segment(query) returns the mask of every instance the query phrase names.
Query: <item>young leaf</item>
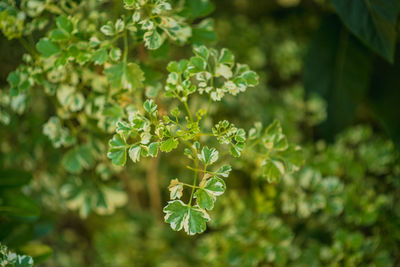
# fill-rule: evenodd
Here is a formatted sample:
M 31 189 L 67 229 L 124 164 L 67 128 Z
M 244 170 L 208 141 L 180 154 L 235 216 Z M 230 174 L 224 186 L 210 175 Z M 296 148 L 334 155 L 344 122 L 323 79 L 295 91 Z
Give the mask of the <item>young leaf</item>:
M 111 159 L 113 164 L 118 166 L 122 166 L 126 163 L 127 155 L 127 145 L 125 139 L 119 134 L 115 134 L 109 143 L 110 147 L 110 149 L 107 155 L 108 158 Z
M 235 144 L 232 144 L 230 148 L 230 153 L 235 157 L 240 157 L 242 151 L 243 151 L 245 144 L 243 143 L 239 143 Z
M 69 34 L 71 34 L 73 30 L 73 24 L 67 17 L 63 16 L 59 16 L 58 18 L 57 16 L 56 23 L 57 27 L 62 30 Z
M 197 203 L 200 208 L 209 210 L 213 209 L 216 198 L 218 196 L 222 195 L 225 191 L 226 187 L 225 183 L 222 179 L 215 176 L 214 176 L 210 178 L 206 180 L 205 179 L 204 185 L 199 185 L 202 187 L 196 191 L 195 196 L 197 199 Z M 203 183 L 204 179 L 202 182 Z
M 79 173 L 83 171 L 83 169 L 87 169 L 91 167 L 95 162 L 92 151 L 92 147 L 87 145 L 77 147 L 70 150 L 64 155 L 62 162 L 65 169 L 71 173 Z
M 114 28 L 110 25 L 103 25 L 100 29 L 103 34 L 107 36 L 112 36 L 116 33 L 115 32 Z
M 225 165 L 221 167 L 214 173 L 219 176 L 225 177 L 225 178 L 229 176 L 229 172 L 230 173 L 232 169 L 230 165 Z
M 57 54 L 61 51 L 58 45 L 54 43 L 50 40 L 47 38 L 42 38 L 36 45 L 37 50 L 44 56 L 42 57 L 49 57 L 53 55 Z
M 67 34 L 63 31 L 59 29 L 54 29 L 54 30 L 50 32 L 50 39 L 54 41 L 65 41 L 69 39 L 69 35 Z
M 241 77 L 246 80 L 247 86 L 252 87 L 257 86 L 259 82 L 259 77 L 257 73 L 253 71 L 245 71 L 241 76 Z
M 270 183 L 279 181 L 285 172 L 285 167 L 283 163 L 279 160 L 271 159 L 266 159 L 263 164 L 262 166 L 263 168 L 263 173 L 264 175 Z
M 223 48 L 220 53 L 220 56 L 218 60 L 218 63 L 223 64 L 225 64 L 232 67 L 234 64 L 234 57 L 232 53 L 232 52 L 225 48 Z
M 170 184 L 168 188 L 170 192 L 170 199 L 179 199 L 182 197 L 183 193 L 183 186 L 179 181 L 177 178 L 172 180 L 171 180 Z
M 158 153 L 159 143 L 160 142 L 154 142 L 152 143 L 148 146 L 149 154 L 151 157 L 156 157 Z
M 178 142 L 176 138 L 172 138 L 172 137 L 168 139 L 162 142 L 161 141 L 160 150 L 164 152 L 169 152 L 177 147 L 179 143 Z
M 140 159 L 141 150 L 141 146 L 139 145 L 134 145 L 130 147 L 129 152 L 129 156 L 134 163 L 138 162 Z
M 163 38 L 162 37 L 158 32 L 157 30 L 152 30 L 154 31 L 149 31 L 144 34 L 144 37 L 145 45 L 148 49 L 153 50 L 157 49 L 161 46 L 163 42 Z
M 95 65 L 103 65 L 108 59 L 108 54 L 106 49 L 101 49 L 99 50 L 98 50 L 93 54 L 92 59 Z
M 191 207 L 185 204 L 179 200 L 175 200 L 168 202 L 168 204 L 163 210 L 166 214 L 164 218 L 167 223 L 170 223 L 171 228 L 176 231 L 179 231 L 183 228 L 187 234 L 192 235 L 204 232 L 206 228 L 206 224 L 210 219 L 209 215 L 203 210 L 196 206 Z
M 147 99 L 143 105 L 144 108 L 147 113 L 151 114 L 157 110 L 157 106 L 154 102 L 153 100 L 149 99 L 148 100 Z
M 135 63 L 131 63 L 125 64 L 122 62 L 114 65 L 106 69 L 104 72 L 106 75 L 108 80 L 114 88 L 121 88 L 130 90 L 135 88 L 139 88 L 143 86 L 144 74 L 140 67 Z
M 201 154 L 198 154 L 198 159 L 202 162 L 207 165 L 213 164 L 214 162 L 218 160 L 218 151 L 214 148 L 209 148 L 206 146 L 204 146 L 201 152 Z
M 282 129 L 279 121 L 278 120 L 274 120 L 274 122 L 270 124 L 267 128 L 265 132 L 264 145 L 265 143 L 266 148 L 271 149 L 273 149 L 277 151 L 282 151 L 287 149 L 288 147 L 288 142 L 286 136 L 282 133 Z

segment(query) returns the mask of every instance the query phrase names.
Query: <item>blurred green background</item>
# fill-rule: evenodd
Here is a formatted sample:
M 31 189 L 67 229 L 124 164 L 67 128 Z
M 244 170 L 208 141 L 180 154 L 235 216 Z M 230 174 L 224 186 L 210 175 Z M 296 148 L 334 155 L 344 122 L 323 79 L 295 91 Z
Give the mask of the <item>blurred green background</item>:
M 147 168 L 142 166 L 117 175 L 128 195 L 129 202 L 109 215 L 91 214 L 83 219 L 63 197 L 61 188 L 66 184 L 66 175 L 58 173 L 63 152 L 53 148 L 49 140 L 42 133 L 42 127 L 52 112 L 47 101 L 39 97 L 28 107 L 25 99 L 10 100 L 7 77 L 20 63 L 25 50 L 19 41 L 0 35 L 0 113 L 0 177 L 20 177 L 14 186 L 0 184 L 1 204 L 25 198 L 34 199 L 34 205 L 28 200 L 22 204 L 27 216 L 9 216 L 0 210 L 0 241 L 17 252 L 32 255 L 39 266 L 116 266 L 400 266 L 400 163 L 398 154 L 400 141 L 400 62 L 397 33 L 400 2 L 396 0 L 325 1 L 321 0 L 216 0 L 208 3 L 201 16 L 213 17 L 215 34 L 198 33 L 202 43 L 232 50 L 239 62 L 245 62 L 261 76 L 260 85 L 237 98 L 221 102 L 216 114 L 218 118 L 230 118 L 235 124 L 248 129 L 256 120 L 267 124 L 277 117 L 289 139 L 303 147 L 306 164 L 299 172 L 289 175 L 276 184 L 269 184 L 258 176 L 250 157 L 234 164 L 234 171 L 227 181 L 228 190 L 211 213 L 213 218 L 205 234 L 190 237 L 180 232 L 174 232 L 164 223 L 148 189 Z M 155 52 L 148 54 L 162 77 L 168 61 L 190 55 L 190 46 L 183 47 L 167 44 Z M 168 200 L 168 178 L 177 174 L 179 165 L 178 155 L 163 155 L 158 166 L 162 204 Z M 121 1 L 99 1 L 98 7 L 106 13 L 122 9 Z M 35 41 L 42 37 L 44 30 L 32 34 Z M 11 123 L 4 123 L 8 115 Z

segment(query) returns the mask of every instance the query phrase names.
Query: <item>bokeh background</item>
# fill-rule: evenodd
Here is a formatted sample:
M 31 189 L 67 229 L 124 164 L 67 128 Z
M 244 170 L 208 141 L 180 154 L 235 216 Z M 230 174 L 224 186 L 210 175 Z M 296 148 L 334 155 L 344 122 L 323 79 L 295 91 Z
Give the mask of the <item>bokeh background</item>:
M 22 61 L 24 47 L 17 39 L 8 40 L 3 33 L 0 37 L 0 175 L 26 175 L 27 184 L 14 193 L 1 188 L 0 203 L 29 196 L 36 204 L 21 203 L 29 214 L 26 218 L 9 217 L 0 211 L 0 241 L 12 249 L 33 256 L 39 266 L 111 266 L 115 267 L 136 266 L 400 266 L 400 163 L 398 154 L 400 138 L 400 62 L 397 36 L 399 5 L 396 1 L 360 1 L 359 13 L 349 14 L 353 7 L 345 1 L 303 0 L 213 0 L 200 13 L 213 19 L 215 33 L 198 31 L 197 41 L 219 48 L 226 47 L 234 53 L 238 62 L 245 62 L 260 75 L 260 85 L 237 98 L 221 102 L 215 111 L 216 118 L 226 118 L 248 130 L 256 120 L 268 124 L 276 117 L 291 142 L 298 144 L 303 148 L 305 163 L 299 172 L 285 176 L 280 182 L 271 184 L 260 178 L 250 157 L 233 164 L 233 171 L 227 182 L 228 189 L 211 213 L 213 219 L 204 234 L 189 237 L 184 233 L 172 231 L 163 220 L 160 208 L 168 199 L 168 179 L 179 174 L 179 154 L 164 155 L 155 162 L 138 166 L 116 174 L 99 164 L 85 174 L 88 178 L 82 183 L 82 176 L 73 179 L 60 169 L 63 150 L 55 149 L 41 130 L 53 111 L 40 89 L 35 92 L 38 96 L 27 105 L 30 95 L 10 100 L 7 77 Z M 82 204 L 64 198 L 63 191 L 70 183 L 76 183 L 77 190 L 96 194 L 97 182 L 91 178 L 102 176 L 105 185 L 117 180 L 124 193 L 115 193 L 112 198 L 110 215 L 100 215 L 95 206 L 86 216 L 82 216 Z M 191 56 L 191 46 L 177 46 L 167 43 L 162 48 L 145 56 L 156 71 L 149 77 L 165 77 L 165 67 L 169 60 Z M 359 30 L 363 21 L 353 16 L 359 15 L 367 21 L 369 13 L 382 20 L 370 25 L 369 32 Z M 111 1 L 101 1 L 100 12 L 116 12 L 123 7 Z M 157 171 L 158 184 L 155 190 L 151 183 L 150 168 Z M 35 41 L 42 36 L 43 30 L 32 35 Z M 19 169 L 25 173 L 6 173 L 10 169 Z M 119 207 L 119 199 L 128 198 L 125 205 Z M 362 3 L 372 3 L 368 10 Z

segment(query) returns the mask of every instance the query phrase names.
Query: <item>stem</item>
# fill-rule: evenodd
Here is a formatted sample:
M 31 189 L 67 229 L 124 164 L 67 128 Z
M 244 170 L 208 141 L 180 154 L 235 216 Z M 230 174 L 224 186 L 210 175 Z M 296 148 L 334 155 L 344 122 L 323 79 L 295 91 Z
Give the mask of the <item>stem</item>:
M 215 172 L 208 171 L 204 169 L 205 170 L 201 169 L 195 168 L 188 166 L 185 167 L 193 171 L 196 171 L 206 173 L 215 174 Z
M 201 188 L 199 186 L 195 186 L 188 184 L 180 182 L 180 184 L 181 184 L 188 187 L 195 188 Z
M 207 105 L 205 117 L 208 115 L 209 110 L 212 103 L 212 99 L 210 95 L 209 100 L 208 105 Z
M 198 167 L 198 159 L 196 156 L 194 160 L 195 165 L 194 172 L 194 177 L 193 186 L 191 192 L 190 198 L 188 206 L 191 207 L 191 205 L 195 189 L 196 183 L 197 183 L 198 169 L 197 171 Z M 196 152 L 194 148 L 193 147 L 193 152 L 196 153 L 197 151 Z
M 186 111 L 188 114 L 190 120 L 193 124 L 193 119 L 189 108 L 187 102 L 188 101 L 184 101 L 183 103 L 185 107 Z

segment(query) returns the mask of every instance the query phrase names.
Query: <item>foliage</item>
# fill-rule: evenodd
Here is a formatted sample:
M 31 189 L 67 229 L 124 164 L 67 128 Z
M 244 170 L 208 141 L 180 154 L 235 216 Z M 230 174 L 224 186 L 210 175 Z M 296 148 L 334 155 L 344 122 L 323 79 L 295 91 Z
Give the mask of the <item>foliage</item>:
M 29 267 L 33 266 L 33 260 L 31 257 L 24 255 L 19 255 L 8 250 L 8 248 L 4 245 L 0 245 L 0 265 L 3 267 Z
M 0 3 L 1 58 L 0 89 L 0 233 L 2 266 L 57 266 L 132 266 L 203 266 L 397 266 L 400 258 L 400 212 L 396 205 L 399 200 L 399 155 L 394 143 L 382 133 L 387 130 L 396 141 L 396 118 L 389 106 L 397 100 L 386 91 L 397 89 L 396 73 L 397 19 L 400 7 L 396 1 L 360 1 L 356 3 L 334 0 L 221 1 L 201 0 L 45 0 L 7 0 Z M 381 89 L 372 94 L 375 84 Z

